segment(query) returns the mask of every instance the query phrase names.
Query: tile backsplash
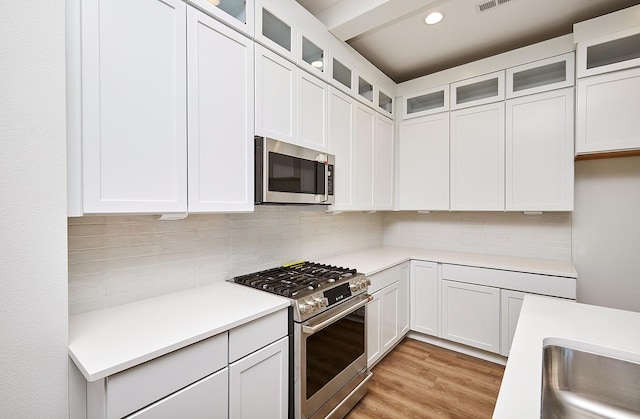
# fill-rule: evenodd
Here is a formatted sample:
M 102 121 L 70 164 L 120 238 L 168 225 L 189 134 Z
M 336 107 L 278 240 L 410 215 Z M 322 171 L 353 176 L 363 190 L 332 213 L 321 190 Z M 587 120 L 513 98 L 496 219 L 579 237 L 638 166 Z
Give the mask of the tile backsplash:
M 186 219 L 177 221 L 159 221 L 157 215 L 115 216 L 89 216 L 68 219 L 69 265 L 69 313 L 74 314 L 126 303 L 170 292 L 226 280 L 232 277 L 302 259 L 312 260 L 382 244 L 382 215 L 359 213 L 327 214 L 322 208 L 314 207 L 260 206 L 252 213 L 201 215 L 189 215 Z
M 274 206 L 260 206 L 252 213 L 193 215 L 178 221 L 159 221 L 157 215 L 113 216 L 89 216 L 68 219 L 69 275 L 69 314 L 75 314 L 130 302 L 170 292 L 226 280 L 232 277 L 303 259 L 312 260 L 384 244 L 478 253 L 560 260 L 571 260 L 571 213 L 545 213 L 541 215 L 525 215 L 521 213 L 477 212 L 439 212 L 420 214 L 414 212 L 356 213 L 328 214 L 320 207 Z
M 521 212 L 436 212 L 424 214 L 413 212 L 390 212 L 384 214 L 384 245 L 396 245 L 454 251 L 568 261 L 571 261 L 571 212 L 551 212 L 538 215 L 526 215 Z

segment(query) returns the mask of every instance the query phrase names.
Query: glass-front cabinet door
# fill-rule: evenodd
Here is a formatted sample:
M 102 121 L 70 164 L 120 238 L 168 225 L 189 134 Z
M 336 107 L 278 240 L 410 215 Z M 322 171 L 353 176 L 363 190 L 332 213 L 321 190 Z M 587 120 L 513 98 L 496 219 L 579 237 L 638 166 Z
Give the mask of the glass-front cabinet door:
M 254 0 L 188 0 L 188 3 L 193 5 L 210 15 L 226 23 L 250 36 L 254 36 Z
M 326 47 L 317 41 L 310 35 L 306 33 L 299 27 L 299 56 L 297 61 L 298 65 L 305 69 L 310 73 L 324 80 L 327 79 Z
M 354 88 L 354 77 L 353 66 L 340 57 L 331 57 L 331 75 L 329 79 L 333 85 L 348 93 L 352 93 Z
M 377 89 L 377 105 L 379 109 L 385 114 L 389 116 L 393 116 L 393 100 L 392 95 L 387 93 L 380 89 Z
M 297 37 L 293 10 L 287 8 L 284 2 L 273 0 L 256 0 L 255 40 L 288 59 L 295 62 L 297 57 L 297 50 L 298 46 L 296 41 Z

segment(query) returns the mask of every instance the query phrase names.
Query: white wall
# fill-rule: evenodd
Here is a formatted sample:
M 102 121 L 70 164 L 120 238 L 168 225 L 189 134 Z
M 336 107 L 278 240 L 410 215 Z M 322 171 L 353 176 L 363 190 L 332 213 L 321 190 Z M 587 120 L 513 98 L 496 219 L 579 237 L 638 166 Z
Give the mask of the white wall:
M 435 212 L 428 214 L 408 212 L 384 213 L 384 244 L 464 252 L 571 261 L 571 214 L 566 212 L 556 213 L 551 212 L 540 215 L 525 215 L 521 212 Z
M 189 215 L 184 221 L 158 221 L 158 215 L 91 217 L 69 218 L 69 310 L 74 314 L 130 302 L 177 290 L 199 286 L 302 259 L 312 260 L 382 244 L 382 216 L 378 214 L 352 213 L 329 215 L 320 207 L 278 206 L 263 206 L 248 214 Z
M 67 385 L 67 287 L 65 125 L 65 70 L 64 66 L 65 38 L 65 0 L 31 1 L 0 0 L 0 194 L 0 348 L 0 418 L 63 418 L 68 416 Z
M 576 162 L 575 205 L 572 230 L 573 260 L 579 275 L 577 293 L 578 301 L 591 304 L 636 311 L 640 310 L 640 157 L 628 157 L 626 158 L 608 159 Z

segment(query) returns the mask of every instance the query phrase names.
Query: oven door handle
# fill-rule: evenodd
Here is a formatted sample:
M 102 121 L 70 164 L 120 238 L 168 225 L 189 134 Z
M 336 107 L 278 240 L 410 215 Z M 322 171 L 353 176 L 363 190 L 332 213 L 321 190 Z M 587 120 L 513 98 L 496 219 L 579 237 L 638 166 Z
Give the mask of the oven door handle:
M 369 295 L 365 295 L 366 298 L 358 303 L 352 306 L 348 309 L 340 312 L 333 316 L 321 322 L 316 325 L 312 326 L 303 325 L 302 328 L 303 333 L 308 334 L 313 334 L 323 329 L 328 326 L 347 315 L 359 309 L 369 303 L 373 298 Z

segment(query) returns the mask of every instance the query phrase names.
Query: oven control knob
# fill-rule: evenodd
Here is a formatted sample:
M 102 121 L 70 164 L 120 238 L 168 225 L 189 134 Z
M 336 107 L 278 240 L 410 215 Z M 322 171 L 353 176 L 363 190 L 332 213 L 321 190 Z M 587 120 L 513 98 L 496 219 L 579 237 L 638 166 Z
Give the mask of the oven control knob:
M 315 297 L 313 300 L 313 302 L 314 308 L 318 309 L 329 306 L 328 305 L 328 299 L 323 297 Z
M 366 280 L 365 278 L 365 282 L 366 286 L 371 286 L 371 281 L 368 277 Z
M 299 308 L 300 308 L 301 313 L 306 314 L 311 314 L 313 311 L 313 306 L 309 304 L 305 303 L 306 304 L 301 304 Z
M 359 290 L 358 285 L 358 283 L 351 283 L 349 286 L 351 291 L 354 292 Z

